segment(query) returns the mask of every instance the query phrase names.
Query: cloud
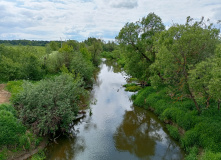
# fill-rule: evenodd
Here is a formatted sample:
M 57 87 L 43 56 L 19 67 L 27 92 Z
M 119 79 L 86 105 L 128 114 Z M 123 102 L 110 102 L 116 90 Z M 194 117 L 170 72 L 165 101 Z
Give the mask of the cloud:
M 90 37 L 102 38 L 106 40 L 114 39 L 120 30 L 125 24 L 127 22 L 133 22 L 137 21 L 143 17 L 148 15 L 148 13 L 153 12 L 162 18 L 162 20 L 168 27 L 173 23 L 185 23 L 186 17 L 190 16 L 199 20 L 203 16 L 212 20 L 216 21 L 221 18 L 221 4 L 220 0 L 186 0 L 182 1 L 172 0 L 96 0 L 10 0 L 12 1 L 5 0 L 1 0 L 0 5 L 0 39 L 22 39 L 45 40 L 59 40 L 61 36 L 64 39 L 72 39 L 80 41 L 84 40 Z
M 119 1 L 112 0 L 110 3 L 111 7 L 116 8 L 123 8 L 132 9 L 138 6 L 138 4 L 137 0 L 117 0 Z

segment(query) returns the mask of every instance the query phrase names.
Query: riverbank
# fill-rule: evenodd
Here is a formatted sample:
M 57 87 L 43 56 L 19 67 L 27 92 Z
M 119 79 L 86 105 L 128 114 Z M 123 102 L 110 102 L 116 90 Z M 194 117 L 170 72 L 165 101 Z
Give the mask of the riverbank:
M 47 146 L 48 140 L 46 137 L 44 138 L 37 137 L 32 133 L 30 131 L 26 131 L 24 126 L 21 124 L 17 118 L 17 112 L 14 108 L 10 103 L 10 101 L 11 93 L 6 90 L 6 84 L 0 84 L 0 102 L 1 120 L 0 118 L 1 123 L 1 127 L 4 131 L 2 132 L 0 136 L 1 141 L 0 148 L 1 146 L 0 153 L 0 159 L 2 160 L 6 159 L 11 160 L 25 160 L 31 157 L 36 154 Z M 10 133 L 10 135 L 7 134 Z
M 189 160 L 198 159 L 206 160 L 211 159 L 221 159 L 221 154 L 220 150 L 221 142 L 221 113 L 218 111 L 216 106 L 212 105 L 207 109 L 203 110 L 199 115 L 192 101 L 187 99 L 176 101 L 169 96 L 166 87 L 159 87 L 157 90 L 150 86 L 142 89 L 136 95 L 132 95 L 132 98 L 135 105 L 144 108 L 153 112 L 163 121 L 167 124 L 167 128 L 173 138 L 179 142 L 182 148 L 186 151 L 187 155 L 185 159 Z
M 134 107 L 130 98 L 133 93 L 125 91 L 122 85 L 127 83 L 128 76 L 125 73 L 114 61 L 109 61 L 103 59 L 99 70 L 96 75 L 93 89 L 91 92 L 91 101 L 96 103 L 90 104 L 91 114 L 88 111 L 83 119 L 75 122 L 71 129 L 72 138 L 61 136 L 57 139 L 58 144 L 49 144 L 47 148 L 47 160 L 64 159 L 80 160 L 85 159 L 95 160 L 102 159 L 134 159 L 132 160 L 148 159 L 183 160 L 184 156 L 184 152 L 174 140 L 170 137 L 165 129 L 165 125 L 155 116 L 150 112 L 138 107 Z

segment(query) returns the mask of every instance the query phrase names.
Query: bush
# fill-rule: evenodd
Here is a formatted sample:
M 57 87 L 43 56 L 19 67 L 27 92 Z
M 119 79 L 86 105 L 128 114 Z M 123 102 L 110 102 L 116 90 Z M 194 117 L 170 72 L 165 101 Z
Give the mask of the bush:
M 93 72 L 94 68 L 92 62 L 88 60 L 84 59 L 84 57 L 79 53 L 75 53 L 75 55 L 72 60 L 71 63 L 70 67 L 76 74 L 80 74 L 85 82 L 87 82 L 84 84 L 92 84 L 93 80 L 92 82 Z
M 28 136 L 28 135 L 25 134 L 19 137 L 19 145 L 22 149 L 23 146 L 26 150 L 29 150 L 31 145 L 31 142 Z
M 183 129 L 188 130 L 192 128 L 199 122 L 199 117 L 198 119 L 197 113 L 196 111 L 188 112 L 185 113 L 183 110 L 183 113 L 179 115 L 177 115 L 176 120 L 178 125 L 183 128 Z
M 80 100 L 80 95 L 84 93 L 84 89 L 82 87 L 82 80 L 78 77 L 74 78 L 68 74 L 63 74 L 50 79 L 42 80 L 35 84 L 28 82 L 24 83 L 23 88 L 24 88 L 23 92 L 19 94 L 18 98 L 18 102 L 20 111 L 20 116 L 24 123 L 32 128 L 34 132 L 40 135 L 44 135 L 52 133 L 55 134 L 56 130 L 66 131 L 69 129 L 69 125 L 74 119 L 78 109 L 78 104 Z
M 167 101 L 164 99 L 160 99 L 162 100 L 158 100 L 154 106 L 155 111 L 154 109 L 154 111 L 157 115 L 161 115 L 168 107 L 169 106 Z
M 199 133 L 197 132 L 193 129 L 188 131 L 187 131 L 183 137 L 181 139 L 181 146 L 186 150 L 187 150 L 191 147 L 195 145 L 198 145 L 199 143 L 199 138 L 198 140 L 199 136 Z
M 42 160 L 46 159 L 46 156 L 43 150 L 40 151 L 36 154 L 32 156 L 31 160 Z
M 221 127 L 220 129 L 221 123 L 219 122 L 213 122 L 207 119 L 207 121 L 202 122 L 196 125 L 195 129 L 199 134 L 199 142 L 200 146 L 201 146 L 215 152 L 219 152 L 221 151 L 220 147 L 221 145 Z
M 169 108 L 165 109 L 161 116 L 161 119 L 166 120 L 166 119 L 171 120 L 174 122 L 177 122 L 177 118 L 182 117 L 182 115 L 183 115 L 186 113 L 178 108 L 172 107 Z
M 168 125 L 166 126 L 170 134 L 175 140 L 179 140 L 180 136 L 178 128 L 174 126 Z
M 188 154 L 186 158 L 185 156 L 185 160 L 198 160 L 197 156 L 198 154 L 198 148 L 195 146 L 189 149 L 189 154 Z
M 3 110 L 7 111 L 12 113 L 14 117 L 15 116 L 16 118 L 17 114 L 17 113 L 14 107 L 10 104 L 1 104 L 0 107 L 0 111 Z
M 220 160 L 221 158 L 221 152 L 215 153 L 214 153 L 210 151 L 205 151 L 207 152 L 203 153 L 202 160 Z
M 6 154 L 7 150 L 5 147 L 4 149 L 0 151 L 0 160 L 7 160 L 7 152 Z
M 154 89 L 151 87 L 147 87 L 139 91 L 137 95 L 135 101 L 134 99 L 134 104 L 141 107 L 147 106 L 146 101 L 147 103 L 146 98 L 147 96 L 153 92 L 154 92 Z
M 24 126 L 14 117 L 13 113 L 12 113 L 9 111 L 4 110 L 0 110 L 0 126 L 1 130 L 0 135 L 0 147 L 1 147 L 5 145 L 14 145 L 18 143 L 19 143 L 19 137 L 24 134 L 26 130 Z

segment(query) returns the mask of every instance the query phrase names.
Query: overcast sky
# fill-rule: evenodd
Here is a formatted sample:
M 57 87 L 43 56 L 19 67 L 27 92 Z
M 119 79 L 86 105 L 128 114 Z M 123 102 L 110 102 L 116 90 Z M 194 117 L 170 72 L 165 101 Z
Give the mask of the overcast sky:
M 187 16 L 191 16 L 193 18 L 198 19 L 202 17 L 209 18 L 214 21 L 221 20 L 221 0 L 145 0 L 0 0 L 0 39 L 3 40 L 22 39 L 37 40 L 59 40 L 60 37 L 64 40 L 72 39 L 80 41 L 84 40 L 90 37 L 100 38 L 104 40 L 114 40 L 115 37 L 126 22 L 135 22 L 152 12 L 160 16 L 163 22 L 167 26 L 171 26 L 172 23 L 184 23 Z

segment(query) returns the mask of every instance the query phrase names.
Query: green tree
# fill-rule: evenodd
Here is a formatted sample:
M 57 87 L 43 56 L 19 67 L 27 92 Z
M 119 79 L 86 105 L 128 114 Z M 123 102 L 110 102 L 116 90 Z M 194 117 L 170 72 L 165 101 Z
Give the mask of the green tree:
M 57 51 L 60 47 L 60 42 L 56 41 L 51 41 L 49 44 L 52 51 Z
M 36 85 L 28 82 L 25 83 L 23 87 L 24 89 L 18 96 L 15 103 L 19 104 L 20 116 L 24 123 L 32 128 L 34 132 L 40 135 L 55 134 L 55 132 L 59 130 L 64 132 L 69 130 L 69 125 L 74 119 L 76 114 L 78 110 L 78 105 L 80 101 L 80 95 L 84 94 L 84 90 L 82 87 L 82 81 L 80 77 L 73 78 L 70 74 L 63 74 L 54 78 L 39 81 Z
M 212 56 L 215 52 L 215 48 L 217 44 L 219 35 L 219 29 L 214 28 L 212 24 L 206 25 L 204 19 L 198 22 L 193 22 L 193 20 L 188 16 L 186 24 L 182 25 L 175 24 L 166 31 L 162 32 L 155 46 L 158 53 L 156 56 L 156 62 L 152 65 L 151 69 L 155 72 L 155 76 L 157 75 L 156 71 L 160 71 L 161 78 L 165 84 L 169 85 L 174 94 L 178 96 L 178 99 L 184 96 L 186 97 L 190 97 L 193 101 L 197 109 L 200 113 L 200 108 L 195 98 L 193 89 L 190 85 L 188 81 L 189 77 L 189 71 L 195 68 L 198 63 Z M 158 78 L 152 78 L 156 80 Z
M 84 58 L 87 60 L 91 61 L 92 59 L 91 53 L 90 53 L 84 44 L 83 42 L 80 47 L 80 51 Z
M 63 60 L 63 64 L 65 64 L 65 65 L 69 70 L 70 68 L 70 66 L 71 60 L 73 56 L 74 51 L 72 46 L 71 46 L 67 44 L 63 44 L 62 48 L 59 49 L 59 54 L 61 54 Z
M 149 75 L 150 77 L 149 66 L 155 61 L 156 53 L 154 49 L 154 40 L 156 35 L 165 29 L 165 26 L 164 26 L 160 17 L 153 13 L 149 13 L 146 17 L 143 17 L 141 21 L 137 21 L 136 23 L 126 23 L 126 24 L 121 30 L 116 38 L 118 42 L 125 51 L 125 55 L 126 61 L 125 68 L 127 72 L 128 73 L 132 76 L 136 77 L 139 79 L 144 81 L 148 81 Z
M 221 45 L 219 45 L 216 51 L 216 55 L 214 59 L 213 67 L 211 71 L 211 77 L 212 77 L 210 81 L 209 82 L 209 92 L 212 97 L 216 100 L 218 105 L 218 109 L 220 110 L 221 93 L 221 70 L 220 72 L 221 66 Z
M 94 67 L 91 61 L 85 58 L 84 57 L 81 53 L 77 52 L 76 52 L 73 57 L 72 61 L 71 62 L 70 70 L 75 72 L 76 76 L 78 74 L 80 74 L 84 81 L 85 81 L 85 85 L 92 85 L 93 81 L 92 80 Z

